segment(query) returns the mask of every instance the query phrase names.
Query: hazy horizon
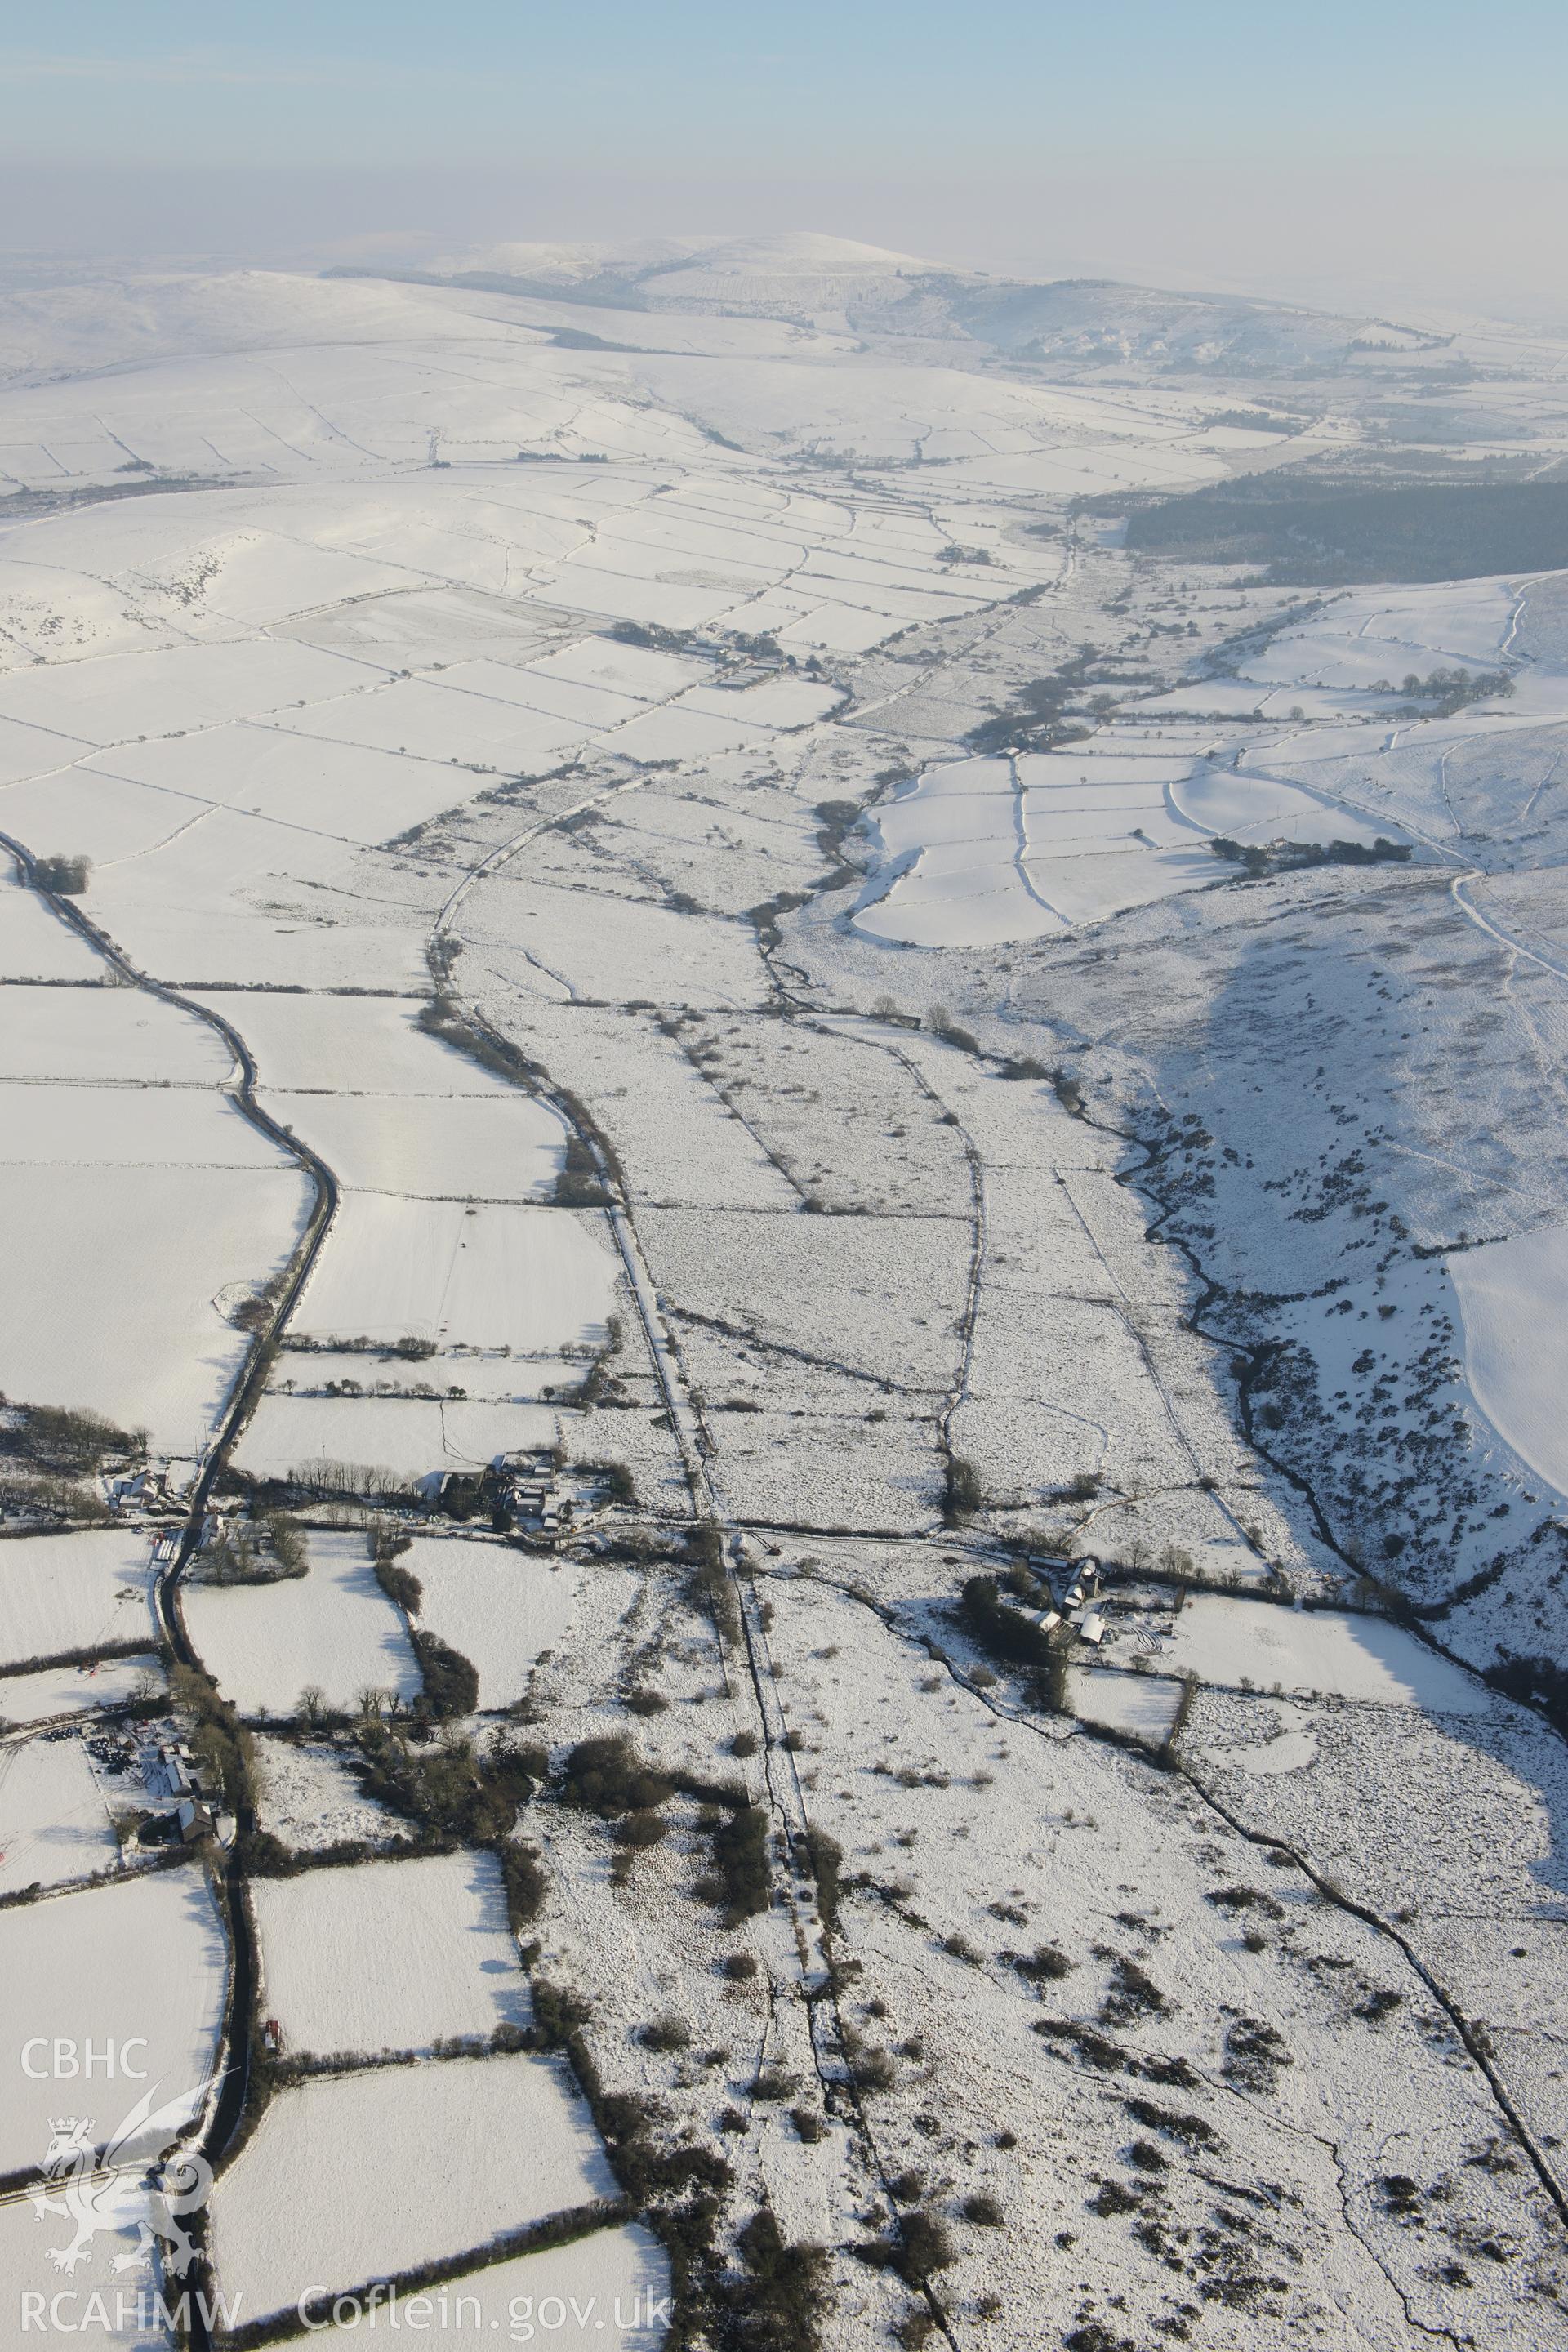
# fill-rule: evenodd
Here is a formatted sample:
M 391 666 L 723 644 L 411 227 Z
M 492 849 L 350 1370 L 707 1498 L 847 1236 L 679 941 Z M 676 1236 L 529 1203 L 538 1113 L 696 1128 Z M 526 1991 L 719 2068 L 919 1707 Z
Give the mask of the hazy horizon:
M 966 18 L 962 45 L 930 5 L 829 12 L 813 1 L 783 29 L 684 0 L 652 18 L 615 0 L 589 29 L 558 11 L 509 12 L 483 0 L 438 29 L 407 5 L 231 11 L 225 38 L 188 0 L 159 0 L 132 17 L 86 0 L 43 47 L 0 47 L 0 251 L 14 263 L 184 258 L 312 268 L 366 250 L 393 255 L 534 239 L 816 231 L 890 247 L 944 263 L 1027 276 L 1106 276 L 1365 307 L 1440 305 L 1543 322 L 1561 317 L 1568 237 L 1560 119 L 1564 19 L 1535 4 L 1511 13 L 1510 42 L 1479 48 L 1456 6 L 1320 9 L 1307 46 L 1296 26 L 1215 1 L 1180 19 L 1137 0 L 1088 20 L 992 0 Z
M 377 2326 L 595 2352 L 1563 2352 L 1568 2286 L 1568 16 L 1522 0 L 1496 30 L 1447 1 L 1256 6 L 638 5 L 78 0 L 0 52 L 0 2049 L 10 2041 L 0 2332 L 222 2352 Z
M 1227 183 L 1197 171 L 1108 185 L 1089 177 L 1020 186 L 565 177 L 529 180 L 474 173 L 341 173 L 140 166 L 71 168 L 0 164 L 0 269 L 46 278 L 90 267 L 254 267 L 311 270 L 341 262 L 420 263 L 507 243 L 579 240 L 616 246 L 652 236 L 737 236 L 812 232 L 886 247 L 942 266 L 1036 278 L 1095 278 L 1371 310 L 1453 310 L 1549 327 L 1568 319 L 1568 173 L 1519 171 L 1510 176 L 1514 198 L 1542 215 L 1535 247 L 1501 264 L 1489 244 L 1492 227 L 1454 184 L 1367 173 L 1352 188 L 1340 174 L 1331 197 L 1303 184 L 1293 197 L 1276 180 L 1272 204 L 1237 212 Z

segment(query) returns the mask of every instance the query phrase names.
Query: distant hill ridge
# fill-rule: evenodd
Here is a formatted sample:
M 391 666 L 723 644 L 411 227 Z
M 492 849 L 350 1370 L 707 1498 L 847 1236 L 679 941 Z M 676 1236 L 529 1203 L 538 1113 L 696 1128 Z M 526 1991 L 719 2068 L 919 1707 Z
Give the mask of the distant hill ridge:
M 1091 366 L 1134 364 L 1243 373 L 1332 366 L 1361 352 L 1417 352 L 1441 349 L 1447 339 L 1412 326 L 1246 297 L 1166 291 L 1101 279 L 1021 280 L 961 270 L 883 248 L 813 234 L 771 237 L 654 240 L 627 249 L 587 245 L 507 245 L 422 266 L 342 265 L 328 276 L 366 277 L 611 308 L 771 318 L 816 324 L 839 321 L 865 334 L 975 341 L 1016 358 Z

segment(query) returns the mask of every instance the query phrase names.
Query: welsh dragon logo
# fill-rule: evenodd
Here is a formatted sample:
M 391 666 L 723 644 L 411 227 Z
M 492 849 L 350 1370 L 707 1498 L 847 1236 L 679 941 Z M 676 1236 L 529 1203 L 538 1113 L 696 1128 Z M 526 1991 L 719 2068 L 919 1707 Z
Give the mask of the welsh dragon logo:
M 138 2243 L 109 2263 L 114 2273 L 148 2266 L 155 2251 L 165 2273 L 183 2277 L 197 2250 L 181 2218 L 203 2208 L 213 2186 L 211 2167 L 197 2151 L 176 2149 L 165 2158 L 159 2153 L 188 2125 L 195 2097 L 191 2094 L 153 2109 L 153 2090 L 145 2093 L 100 2150 L 96 2147 L 90 2118 L 52 2118 L 51 2137 L 31 2199 L 37 2220 L 60 2219 L 75 2232 L 69 2243 L 48 2249 L 50 2262 L 69 2274 L 92 2258 L 92 2241 L 102 2231 L 118 2237 L 134 2229 Z

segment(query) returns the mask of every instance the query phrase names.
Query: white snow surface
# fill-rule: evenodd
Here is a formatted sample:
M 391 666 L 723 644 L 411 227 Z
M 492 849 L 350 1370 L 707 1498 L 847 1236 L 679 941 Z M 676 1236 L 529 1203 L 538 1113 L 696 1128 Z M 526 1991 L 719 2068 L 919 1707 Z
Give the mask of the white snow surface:
M 492 2263 L 462 2274 L 420 2302 L 417 2296 L 403 2300 L 397 2324 L 410 2329 L 467 2328 L 506 2344 L 533 2340 L 547 2343 L 557 2352 L 603 2352 L 607 2340 L 621 2352 L 653 2352 L 664 2337 L 669 2278 L 668 2259 L 658 2240 L 639 2224 L 597 2231 L 562 2246 Z M 319 2341 L 322 2333 L 354 2335 L 366 2323 L 345 2309 L 341 2326 L 331 2321 L 329 2302 L 310 2305 L 310 2332 L 279 2339 L 289 2344 Z
M 404 1336 L 483 1347 L 509 1346 L 545 1353 L 563 1344 L 601 1339 L 616 1276 L 616 1262 L 594 1226 L 572 1211 L 500 1202 L 468 1209 L 459 1202 L 355 1192 L 345 1198 L 300 1302 L 295 1327 L 302 1336 L 395 1339 Z
M 94 2343 L 123 2352 L 173 2352 L 175 2338 L 161 2315 L 152 2272 L 141 2262 L 139 2224 L 148 2212 L 147 2192 L 139 2181 L 122 2175 L 112 2192 L 93 2207 L 98 2226 L 89 2255 L 94 2266 L 74 2289 L 67 2284 L 54 2256 L 69 2249 L 75 2238 L 75 2222 L 68 2216 L 39 2216 L 26 2197 L 0 2204 L 0 2309 L 14 2315 L 17 2331 L 42 2332 L 54 2298 L 62 2294 L 74 2298 L 54 2305 L 60 2318 Z M 124 2260 L 126 2272 L 116 2276 L 113 2266 Z M 39 2298 L 25 2305 L 24 2296 Z
M 250 271 L 0 291 L 0 832 L 93 862 L 81 913 L 155 980 L 205 999 L 250 1043 L 267 1104 L 336 1170 L 343 1195 L 298 1318 L 327 1345 L 278 1355 L 237 1465 L 475 1464 L 513 1444 L 626 1463 L 645 1508 L 684 1520 L 682 1451 L 738 1521 L 770 1604 L 759 1697 L 801 1759 L 771 1793 L 836 1831 L 871 1884 L 846 1889 L 837 1930 L 897 2063 L 868 2109 L 879 2165 L 919 2164 L 960 2241 L 943 2302 L 996 2294 L 997 2340 L 1156 2339 L 1213 2272 L 1178 2279 L 1134 2222 L 1097 2221 L 1092 2266 L 1050 2253 L 1124 2157 L 1129 2126 L 1107 2083 L 1032 2023 L 1099 2020 L 1119 1956 L 1146 1961 L 1166 2006 L 1125 2029 L 1127 2063 L 1192 2069 L 1181 2102 L 1219 2128 L 1216 2176 L 1173 2160 L 1159 2189 L 1194 2273 L 1214 2239 L 1212 2190 L 1252 2202 L 1234 2252 L 1266 2246 L 1281 2310 L 1232 2312 L 1237 2352 L 1442 2339 L 1546 2351 L 1554 2309 L 1534 2176 L 1473 2155 L 1503 2126 L 1397 1947 L 1280 1864 L 1254 1911 L 1205 1900 L 1260 1862 L 1200 1790 L 1387 1916 L 1490 2039 L 1542 2148 L 1568 2140 L 1558 1967 L 1565 1787 L 1548 1727 L 1389 1623 L 1215 1591 L 1271 1560 L 1298 1590 L 1342 1595 L 1342 1559 L 1244 1436 L 1221 1339 L 1236 1292 L 1262 1329 L 1312 1350 L 1323 1398 L 1284 1419 L 1337 1539 L 1434 1595 L 1467 1584 L 1439 1638 L 1484 1664 L 1500 1642 L 1554 1655 L 1568 574 L 1296 595 L 1227 568 L 1132 561 L 1083 497 L 1351 457 L 1371 480 L 1392 439 L 1552 477 L 1564 458 L 1563 346 L 1463 321 L 1429 334 L 1257 303 L 1095 285 L 1016 287 L 820 237 L 500 248 L 450 266 L 513 272 L 564 299 Z M 8 880 L 0 886 L 0 1207 L 11 1244 L 0 1387 L 151 1430 L 194 1469 L 248 1343 L 228 1318 L 286 1261 L 309 1194 L 233 1107 L 229 1055 Z M 604 1824 L 544 1799 L 542 1967 L 593 2000 L 588 2038 L 607 2086 L 658 2101 L 673 2129 L 707 2140 L 722 2100 L 747 2107 L 726 2228 L 767 2193 L 790 2233 L 832 2248 L 831 2352 L 888 2335 L 907 2308 L 888 2277 L 850 2261 L 866 2173 L 845 2128 L 811 2144 L 745 2092 L 758 2053 L 778 2054 L 816 2098 L 799 1946 L 782 1904 L 722 1929 L 692 1893 L 686 1807 L 613 1884 Z M 432 2256 L 470 2252 L 609 2178 L 563 2075 L 534 2058 L 419 2063 L 315 2080 L 276 2102 L 217 2195 L 221 2282 L 249 2315 Z M 634 1723 L 639 1749 L 706 1774 L 754 1717 L 745 1679 L 726 1693 L 683 1575 L 626 1559 L 526 1558 L 473 1530 L 419 1538 L 425 1622 L 472 1658 L 494 1706 L 528 1696 L 540 1738 L 563 1745 L 628 1725 L 625 1701 L 646 1681 L 670 1704 Z M 294 2050 L 479 2033 L 523 1992 L 491 1865 L 463 1855 L 323 1867 L 258 1885 L 269 1985 Z M 1002 1540 L 1173 1545 L 1209 1591 L 1107 1594 L 1107 1641 L 1070 1669 L 1082 1722 L 1156 1741 L 1199 1684 L 1184 1743 L 1187 1775 L 1028 1711 L 1015 1677 L 969 1685 L 948 1609 L 967 1565 Z M 374 1587 L 362 1536 L 316 1537 L 300 1582 L 184 1592 L 189 1623 L 226 1697 L 264 1719 L 418 1685 L 399 1611 Z M 208 2053 L 222 1956 L 209 1899 L 187 1867 L 0 1910 L 0 1966 L 77 2013 L 47 2031 L 140 2032 L 199 1990 Z M 145 1636 L 145 1552 L 114 1582 L 121 1531 L 0 1548 L 17 1596 L 12 1659 Z M 19 1734 L 0 1745 L 0 1872 L 27 1885 L 105 1852 L 81 1745 Z M 407 1842 L 410 1826 L 363 1797 L 347 1735 L 262 1736 L 259 1819 L 316 1855 Z M 575 1097 L 626 1177 L 616 1228 L 549 1202 L 563 1141 L 549 1096 L 502 1080 L 418 1026 L 434 986 Z M 1092 644 L 1095 732 L 1048 755 L 966 756 L 975 728 Z M 1387 836 L 1416 855 L 1379 869 L 1245 879 L 1211 855 L 1215 833 L 1254 843 Z M 506 2263 L 478 2284 L 481 2326 L 527 2299 L 627 2273 L 624 2232 Z M 150 1659 L 0 1680 L 0 1717 L 79 1717 L 129 1695 Z M 1441 719 L 1382 684 L 1439 666 L 1505 671 L 1513 695 Z M 1239 2020 L 1267 2018 L 1296 2063 L 1259 2093 L 1230 2078 Z M 973 1463 L 985 1499 L 973 1528 L 942 1527 L 942 1439 Z M 1391 2216 L 1379 2184 L 1396 2168 L 1443 2183 L 1420 2233 Z M 1072 1971 L 1047 1994 L 1015 1946 L 1059 1939 Z M 989 1059 L 904 1022 L 948 1003 Z M 560 1404 L 618 1315 L 603 1390 Z M 1006 2231 L 968 2228 L 961 2194 L 994 2188 Z M 359 1349 L 421 1329 L 438 1351 L 416 1364 Z M 637 2033 L 671 2008 L 689 2021 L 686 2054 Z M 1194 1263 L 1224 1285 L 1194 1328 Z M 1084 1090 L 1071 1119 L 1048 1082 L 1058 1065 Z
M 549 1108 L 514 1092 L 449 1099 L 437 1110 L 411 1112 L 406 1097 L 393 1094 L 268 1092 L 261 1099 L 275 1118 L 310 1141 L 348 1189 L 452 1200 L 527 1201 L 547 1198 L 561 1163 L 563 1147 L 561 1121 Z
M 0 1892 L 10 1893 L 37 1885 L 50 1886 L 91 1875 L 114 1864 L 119 1846 L 105 1802 L 79 1739 L 51 1740 L 36 1737 L 0 1745 Z
M 1501 1436 L 1537 1475 L 1568 1496 L 1568 1418 L 1563 1402 L 1568 1389 L 1568 1227 L 1552 1225 L 1455 1254 L 1446 1261 L 1463 1318 L 1466 1374 L 1477 1402 Z
M 1153 1675 L 1130 1674 L 1100 1667 L 1073 1665 L 1067 1672 L 1071 1713 L 1081 1719 L 1139 1737 L 1158 1748 L 1173 1727 L 1183 1691 L 1182 1684 Z
M 288 2087 L 273 2100 L 257 2134 L 215 2191 L 210 2240 L 220 2284 L 254 2317 L 289 2307 L 310 2288 L 346 2288 L 488 2243 L 497 2235 L 615 2193 L 615 2184 L 586 2112 L 555 2063 L 528 2054 L 391 2066 Z
M 236 1453 L 240 1465 L 258 1475 L 282 1477 L 296 1470 L 309 1475 L 318 1463 L 352 1463 L 404 1479 L 419 1479 L 447 1469 L 481 1469 L 505 1451 L 554 1444 L 559 1419 L 548 1406 L 485 1401 L 441 1402 L 408 1397 L 321 1398 L 269 1393 L 261 1399 Z M 462 1372 L 468 1367 L 462 1359 L 427 1363 L 426 1370 Z M 524 1380 L 534 1367 L 520 1363 L 517 1376 Z
M 255 1737 L 258 1823 L 289 1848 L 308 1853 L 351 1842 L 390 1847 L 406 1842 L 416 1834 L 413 1824 L 364 1794 L 350 1767 L 330 1746 L 258 1730 Z
M 157 1655 L 152 1653 L 79 1666 L 64 1666 L 0 1678 L 0 1724 L 25 1725 L 47 1722 L 119 1706 L 135 1696 L 146 1677 L 159 1682 L 162 1671 Z
M 1277 1685 L 1287 1695 L 1316 1693 L 1385 1706 L 1420 1706 L 1437 1714 L 1484 1715 L 1493 1703 L 1484 1685 L 1401 1629 L 1380 1619 L 1326 1611 L 1299 1611 L 1210 1593 L 1192 1594 L 1177 1616 L 1163 1663 L 1211 1683 L 1237 1685 L 1245 1681 L 1266 1692 Z
M 879 803 L 868 824 L 881 856 L 853 918 L 857 930 L 884 942 L 929 947 L 988 947 L 1038 939 L 1215 881 L 1223 872 L 1205 846 L 1214 833 L 1246 840 L 1324 843 L 1338 838 L 1371 844 L 1377 828 L 1295 784 L 1239 771 L 1218 770 L 1158 751 L 1139 753 L 1110 739 L 1065 752 L 978 758 L 929 768 L 893 801 Z
M 200 1870 L 180 1866 L 0 1911 L 0 2035 L 15 2058 L 12 2086 L 0 2111 L 0 2166 L 7 2172 L 41 2162 L 50 2137 L 50 2118 L 67 2113 L 91 2117 L 97 2143 L 107 2142 L 146 2090 L 154 2093 L 153 2109 L 174 2108 L 163 2147 L 201 2106 L 215 2059 L 226 1975 L 226 1946 L 210 1890 Z M 105 2077 L 101 2058 L 96 2077 L 55 2076 L 53 2042 L 82 2044 L 90 2037 L 100 2053 L 106 2042 L 145 2041 L 130 2063 L 145 2070 L 145 2080 Z M 41 2035 L 49 2044 L 43 2079 L 33 2079 L 20 2062 L 23 2045 Z
M 350 1711 L 367 1686 L 412 1699 L 421 1684 L 402 1616 L 376 1584 L 362 1533 L 316 1533 L 308 1538 L 310 1566 L 306 1575 L 265 1585 L 222 1587 L 197 1581 L 185 1584 L 184 1601 L 191 1638 L 204 1663 L 227 1698 L 245 1715 L 292 1716 L 306 1686 L 319 1687 L 330 1707 Z
M 152 1590 L 153 1569 L 148 1538 L 142 1530 L 126 1528 L 100 1530 L 71 1529 L 58 1535 L 13 1538 L 0 1544 L 0 1664 L 12 1668 L 29 1658 L 54 1657 L 153 1636 Z
M 481 1706 L 494 1708 L 508 1706 L 522 1696 L 539 1653 L 553 1648 L 570 1630 L 583 1571 L 574 1561 L 521 1552 L 510 1547 L 477 1538 L 416 1537 L 404 1562 L 418 1578 L 423 1589 L 418 1622 L 475 1663 L 479 1675 Z
M 251 1891 L 259 1932 L 267 2011 L 279 2021 L 289 2051 L 325 2054 L 424 2051 L 440 2038 L 489 2034 L 498 2025 L 527 2023 L 530 2007 L 515 1940 L 508 1927 L 499 1867 L 492 1855 L 460 1852 L 309 1870 L 292 1877 L 257 1880 Z
M 45 982 L 63 980 L 97 981 L 102 969 L 93 950 L 31 890 L 23 887 L 13 872 L 0 881 L 0 979 Z M 0 792 L 0 825 L 5 823 L 5 795 Z

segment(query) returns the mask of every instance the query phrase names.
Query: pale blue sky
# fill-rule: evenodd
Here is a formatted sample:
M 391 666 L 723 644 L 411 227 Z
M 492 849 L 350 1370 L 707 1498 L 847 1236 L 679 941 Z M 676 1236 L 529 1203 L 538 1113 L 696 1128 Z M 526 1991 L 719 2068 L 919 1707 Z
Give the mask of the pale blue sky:
M 1296 163 L 1389 159 L 1559 163 L 1564 146 L 1568 16 L 1560 0 L 1517 0 L 1491 21 L 1452 0 L 1321 0 L 1305 8 L 1269 0 L 806 0 L 764 10 L 706 0 L 582 0 L 567 5 L 517 0 L 79 0 L 26 12 L 12 1 L 0 52 L 0 131 L 14 159 L 299 166 L 495 166 L 728 174 L 1012 173 L 1102 154 Z
M 1468 0 L 804 0 L 763 11 L 723 0 L 58 0 L 53 9 L 0 3 L 0 255 L 223 255 L 303 265 L 369 252 L 450 253 L 514 239 L 813 229 L 1018 273 L 1131 277 L 1405 308 L 1418 299 L 1543 316 L 1568 309 L 1568 8 L 1562 0 L 1516 0 L 1489 24 Z

